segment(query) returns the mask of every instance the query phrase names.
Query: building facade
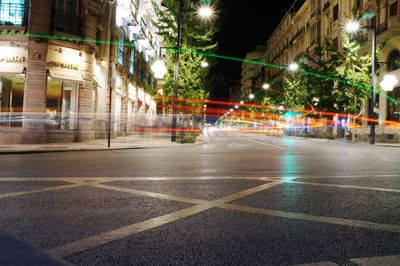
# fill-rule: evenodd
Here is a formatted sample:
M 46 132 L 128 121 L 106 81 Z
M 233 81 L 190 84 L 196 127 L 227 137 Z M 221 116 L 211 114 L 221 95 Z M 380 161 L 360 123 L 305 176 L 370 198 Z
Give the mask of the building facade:
M 385 74 L 392 74 L 400 81 L 400 5 L 398 0 L 298 0 L 287 13 L 266 43 L 267 49 L 265 56 L 265 62 L 279 66 L 286 66 L 300 59 L 302 54 L 310 52 L 317 44 L 323 44 L 326 38 L 330 39 L 335 46 L 340 49 L 342 45 L 342 39 L 345 23 L 354 18 L 355 14 L 359 16 L 368 12 L 375 15 L 372 19 L 362 21 L 363 24 L 376 26 L 378 45 L 388 39 L 388 42 L 377 56 L 382 70 L 378 77 L 378 85 Z M 382 91 L 379 95 L 379 124 L 377 128 L 377 140 L 384 142 L 400 142 L 400 130 L 398 126 L 387 122 L 387 120 L 400 122 L 400 84 L 391 92 L 387 93 Z M 358 140 L 368 141 L 370 129 L 367 119 L 363 119 L 362 126 L 351 129 Z M 364 29 L 362 36 L 365 41 L 362 48 L 362 53 L 366 54 L 371 52 L 371 32 Z M 272 82 L 280 78 L 284 71 L 277 68 L 268 68 L 266 81 Z M 366 118 L 370 117 L 370 103 L 366 101 L 362 115 Z M 387 96 L 393 98 L 398 104 L 389 101 Z
M 126 135 L 133 131 L 136 126 L 150 126 L 156 114 L 157 105 L 152 96 L 157 90 L 157 82 L 150 70 L 149 66 L 153 58 L 157 57 L 161 41 L 157 35 L 151 21 L 155 15 L 151 0 L 120 0 L 116 1 L 94 0 L 8 0 L 0 2 L 0 76 L 0 144 L 87 141 L 106 137 L 109 109 L 112 113 L 111 126 L 114 135 Z M 155 1 L 159 6 L 161 1 Z

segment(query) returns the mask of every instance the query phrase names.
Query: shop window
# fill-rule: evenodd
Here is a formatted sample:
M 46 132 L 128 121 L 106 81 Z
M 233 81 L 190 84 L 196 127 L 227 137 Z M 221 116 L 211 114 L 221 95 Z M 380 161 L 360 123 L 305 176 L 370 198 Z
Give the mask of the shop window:
M 398 87 L 393 90 L 394 91 L 388 92 L 388 96 L 389 96 L 395 100 L 398 104 L 399 105 L 397 105 L 391 101 L 388 100 L 388 104 L 387 117 L 388 120 L 400 121 L 400 87 Z
M 23 109 L 24 91 L 25 77 L 21 75 L 5 75 L 0 77 L 0 126 L 21 127 L 22 125 L 22 115 Z
M 130 57 L 129 70 L 130 74 L 134 74 L 135 68 L 135 52 L 134 48 L 132 48 L 130 53 Z
M 397 14 L 398 9 L 398 5 L 397 1 L 393 3 L 392 3 L 389 8 L 389 17 L 396 16 Z
M 26 19 L 28 12 L 27 13 L 28 7 L 25 3 L 25 0 L 7 0 L 5 1 L 0 1 L 0 25 L 16 26 L 20 26 L 25 25 L 25 17 Z
M 124 61 L 124 33 L 122 30 L 119 35 L 118 45 L 117 52 L 117 60 L 118 64 L 123 65 Z
M 388 57 L 388 71 L 393 71 L 399 69 L 400 69 L 400 54 L 399 50 L 395 50 L 391 52 Z
M 53 16 L 53 30 L 62 32 L 78 36 L 82 36 L 82 0 L 55 0 Z
M 75 124 L 77 120 L 76 114 L 78 108 L 77 103 L 78 95 L 77 90 L 78 84 L 73 82 L 65 82 L 61 80 L 51 79 L 47 81 L 46 102 L 46 112 L 48 116 L 47 124 L 47 128 L 50 129 L 73 130 L 76 126 Z

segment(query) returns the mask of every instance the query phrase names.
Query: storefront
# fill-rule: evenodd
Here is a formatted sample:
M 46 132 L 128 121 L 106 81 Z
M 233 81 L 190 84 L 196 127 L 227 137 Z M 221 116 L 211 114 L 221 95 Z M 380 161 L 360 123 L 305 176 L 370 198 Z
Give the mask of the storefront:
M 46 92 L 46 112 L 48 116 L 47 129 L 62 130 L 72 130 L 77 129 L 78 125 L 79 91 L 83 81 L 82 75 L 80 71 L 81 67 L 81 54 L 79 50 L 52 45 L 49 45 L 48 51 L 47 62 L 48 72 Z
M 1 53 L 0 56 L 0 126 L 11 127 L 22 127 L 22 117 L 24 96 L 25 78 L 24 70 L 26 69 L 26 59 L 27 49 L 20 47 L 14 47 L 0 46 Z

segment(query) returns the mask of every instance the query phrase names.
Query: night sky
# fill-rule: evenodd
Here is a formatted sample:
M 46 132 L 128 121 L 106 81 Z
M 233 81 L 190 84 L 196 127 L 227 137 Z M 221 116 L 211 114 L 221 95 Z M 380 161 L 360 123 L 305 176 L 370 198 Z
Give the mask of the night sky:
M 268 38 L 273 32 L 286 13 L 295 1 L 293 0 L 249 0 L 245 1 L 235 0 L 221 0 L 218 8 L 219 16 L 220 31 L 216 36 L 216 40 L 219 44 L 218 54 L 241 58 L 245 57 L 246 53 L 254 50 L 258 44 L 265 45 Z M 214 68 L 216 73 L 222 76 L 229 86 L 233 84 L 232 80 L 240 83 L 241 62 L 236 62 L 223 60 L 219 60 L 217 64 Z M 217 83 L 215 90 L 211 96 L 213 99 L 228 100 L 229 92 L 227 87 Z

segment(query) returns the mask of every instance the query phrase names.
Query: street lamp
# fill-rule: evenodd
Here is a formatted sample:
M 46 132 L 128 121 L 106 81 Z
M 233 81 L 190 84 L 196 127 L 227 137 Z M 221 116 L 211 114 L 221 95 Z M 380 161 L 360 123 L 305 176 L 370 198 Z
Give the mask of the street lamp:
M 377 87 L 376 64 L 376 29 L 375 25 L 371 24 L 370 26 L 364 26 L 359 23 L 361 22 L 355 21 L 350 21 L 346 23 L 345 27 L 345 31 L 349 32 L 350 33 L 355 33 L 361 29 L 367 29 L 371 30 L 372 34 L 372 65 L 371 69 L 372 81 L 372 88 L 373 86 L 372 95 L 372 101 L 370 111 L 370 116 L 372 123 L 371 122 L 370 135 L 370 144 L 373 145 L 375 144 L 375 115 L 376 95 Z
M 383 80 L 381 81 L 380 86 L 381 86 L 383 90 L 388 92 L 392 91 L 395 86 L 399 83 L 398 79 L 393 75 L 388 74 L 386 75 L 385 75 Z
M 241 99 L 240 104 L 243 105 L 244 103 L 243 99 L 242 101 Z
M 171 138 L 171 142 L 176 142 L 177 117 L 177 103 L 178 99 L 179 77 L 179 67 L 180 57 L 182 42 L 182 28 L 183 14 L 184 0 L 179 0 L 179 8 L 178 12 L 177 31 L 178 31 L 177 38 L 177 48 L 175 52 L 174 71 L 174 87 L 173 94 L 174 98 L 173 105 L 172 127 Z M 201 5 L 197 12 L 201 19 L 206 20 L 212 17 L 214 13 L 212 7 L 208 5 Z
M 297 63 L 293 62 L 294 63 L 290 63 L 288 67 L 289 70 L 293 72 L 295 72 L 299 69 L 299 65 Z
M 204 62 L 203 60 L 200 64 L 202 68 L 206 68 L 209 67 L 209 63 L 208 62 L 204 60 Z
M 254 94 L 249 94 L 249 99 L 252 100 L 256 97 L 255 96 Z
M 151 67 L 151 69 L 154 74 L 155 78 L 160 79 L 162 79 L 165 75 L 167 72 L 167 68 L 165 62 L 162 60 L 156 60 Z
M 263 89 L 266 90 L 270 89 L 270 84 L 268 83 L 264 83 L 262 86 Z

